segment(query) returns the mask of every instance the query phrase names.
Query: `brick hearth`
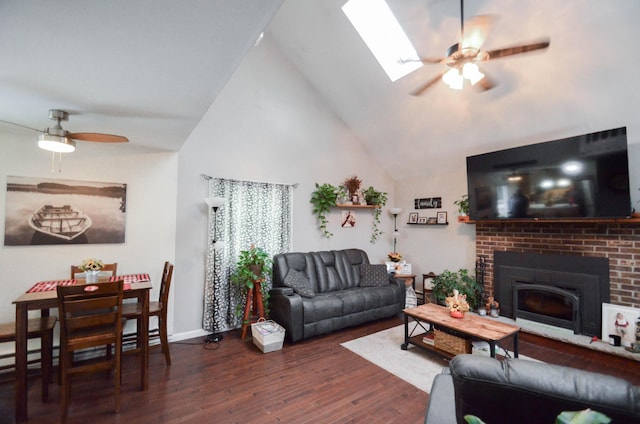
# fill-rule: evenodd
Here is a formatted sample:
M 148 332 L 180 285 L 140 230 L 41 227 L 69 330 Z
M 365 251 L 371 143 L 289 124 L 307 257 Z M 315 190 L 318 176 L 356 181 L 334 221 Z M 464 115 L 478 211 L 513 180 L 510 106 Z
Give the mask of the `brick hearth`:
M 493 250 L 537 253 L 543 254 L 578 255 L 582 256 L 605 257 L 609 259 L 610 275 L 610 303 L 640 308 L 640 222 L 623 223 L 579 222 L 476 222 L 476 255 L 486 257 L 485 292 L 487 296 L 494 294 L 493 276 Z

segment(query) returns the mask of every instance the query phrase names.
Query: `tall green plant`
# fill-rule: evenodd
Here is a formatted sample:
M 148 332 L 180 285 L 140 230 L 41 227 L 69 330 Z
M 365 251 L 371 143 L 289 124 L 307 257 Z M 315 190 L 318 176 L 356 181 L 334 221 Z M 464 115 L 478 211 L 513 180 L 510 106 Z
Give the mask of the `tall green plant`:
M 265 281 L 271 275 L 272 269 L 272 261 L 270 257 L 262 248 L 253 245 L 247 250 L 241 251 L 234 271 L 230 277 L 231 282 L 239 286 L 244 296 L 249 289 L 254 289 L 256 281 Z M 265 314 L 268 315 L 268 308 L 269 292 L 267 284 L 260 284 Z M 236 315 L 241 316 L 244 309 L 244 305 L 238 305 L 236 308 Z
M 338 194 L 340 194 L 341 189 L 332 185 L 327 183 L 321 185 L 315 183 L 316 190 L 312 194 L 310 201 L 313 205 L 313 212 L 319 222 L 319 226 L 323 236 L 329 238 L 333 236 L 333 233 L 329 232 L 327 227 L 328 223 L 326 216 L 330 211 L 332 207 L 336 206 L 336 201 Z
M 446 297 L 453 295 L 453 290 L 457 289 L 460 294 L 466 295 L 466 298 L 471 308 L 476 309 L 480 301 L 481 287 L 473 276 L 469 275 L 468 269 L 461 269 L 457 272 L 453 272 L 445 269 L 440 275 L 433 279 L 433 284 L 432 293 L 438 303 L 444 305 Z

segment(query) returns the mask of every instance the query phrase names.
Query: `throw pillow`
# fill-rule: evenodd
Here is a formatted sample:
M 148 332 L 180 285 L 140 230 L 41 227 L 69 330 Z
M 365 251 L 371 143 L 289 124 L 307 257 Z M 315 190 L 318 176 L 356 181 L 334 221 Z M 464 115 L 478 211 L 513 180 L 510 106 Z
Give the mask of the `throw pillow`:
M 297 271 L 296 269 L 291 268 L 287 274 L 283 282 L 285 286 L 292 288 L 294 291 L 296 293 L 303 297 L 314 297 L 315 293 L 311 287 L 310 281 L 307 276 L 304 272 Z
M 386 265 L 382 264 L 361 264 L 361 274 L 360 287 L 368 287 L 385 286 L 389 284 L 388 275 Z

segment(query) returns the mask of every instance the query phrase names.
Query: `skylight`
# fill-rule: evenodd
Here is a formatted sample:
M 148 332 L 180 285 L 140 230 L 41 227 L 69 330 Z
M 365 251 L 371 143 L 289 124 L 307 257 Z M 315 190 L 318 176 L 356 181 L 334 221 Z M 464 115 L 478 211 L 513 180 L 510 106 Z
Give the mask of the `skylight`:
M 350 0 L 341 8 L 387 74 L 392 82 L 422 67 L 415 49 L 390 9 L 385 0 Z

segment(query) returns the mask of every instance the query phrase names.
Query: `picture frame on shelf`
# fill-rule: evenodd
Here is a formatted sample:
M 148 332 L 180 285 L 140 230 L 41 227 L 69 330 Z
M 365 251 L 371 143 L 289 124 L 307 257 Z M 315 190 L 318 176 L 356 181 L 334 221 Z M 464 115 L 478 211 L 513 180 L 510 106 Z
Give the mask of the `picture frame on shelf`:
M 437 218 L 435 217 L 428 217 L 426 223 L 431 225 L 435 225 L 437 222 Z
M 418 223 L 418 212 L 411 212 L 413 213 L 409 213 L 409 218 L 408 223 L 410 224 L 414 224 Z
M 437 224 L 447 224 L 447 212 L 445 211 L 439 211 L 441 212 L 437 212 Z
M 640 309 L 607 303 L 602 303 L 602 336 L 601 340 L 610 342 L 609 344 L 617 346 L 616 340 L 615 336 L 619 337 L 619 345 L 624 348 L 629 346 L 636 341 L 636 335 L 638 330 L 637 326 L 640 318 Z
M 417 220 L 417 224 L 427 224 L 427 217 L 418 217 Z

